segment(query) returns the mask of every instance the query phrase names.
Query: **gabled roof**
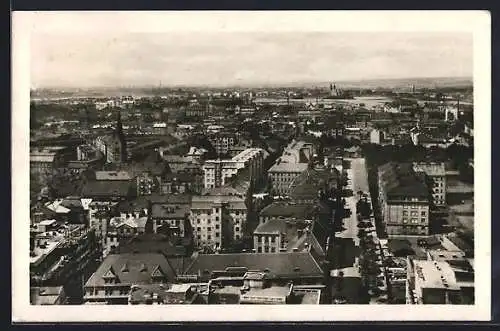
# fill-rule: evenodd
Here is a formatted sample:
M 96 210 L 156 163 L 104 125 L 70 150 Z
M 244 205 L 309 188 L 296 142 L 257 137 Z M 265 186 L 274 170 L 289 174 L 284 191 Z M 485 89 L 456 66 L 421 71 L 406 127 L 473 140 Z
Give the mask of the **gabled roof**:
M 165 282 L 174 280 L 176 275 L 165 256 L 159 253 L 127 253 L 123 254 L 112 254 L 107 256 L 97 270 L 86 283 L 86 286 L 100 286 L 104 285 L 104 277 L 111 276 L 118 277 L 120 284 L 148 284 L 152 283 L 152 272 L 158 273 L 157 269 L 161 271 L 167 278 Z M 122 269 L 126 264 L 126 270 Z

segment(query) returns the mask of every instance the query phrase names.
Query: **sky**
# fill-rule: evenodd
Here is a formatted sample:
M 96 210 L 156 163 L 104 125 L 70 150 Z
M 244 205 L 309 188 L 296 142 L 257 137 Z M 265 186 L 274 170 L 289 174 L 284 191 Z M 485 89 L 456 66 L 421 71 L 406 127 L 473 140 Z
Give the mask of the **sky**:
M 94 31 L 50 32 L 36 30 L 31 35 L 31 88 L 56 87 L 121 87 L 142 86 L 239 85 L 277 84 L 327 82 L 372 79 L 446 77 L 472 77 L 473 56 L 472 34 L 455 32 L 278 32 L 206 32 L 200 31 L 178 32 L 149 32 L 129 33 L 106 30 L 98 33 Z

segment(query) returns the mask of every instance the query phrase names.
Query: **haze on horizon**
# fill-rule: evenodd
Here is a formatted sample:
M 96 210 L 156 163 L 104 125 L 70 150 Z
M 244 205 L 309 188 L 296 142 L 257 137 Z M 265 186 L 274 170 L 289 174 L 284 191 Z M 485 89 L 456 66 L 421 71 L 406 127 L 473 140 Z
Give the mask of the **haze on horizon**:
M 31 40 L 31 88 L 84 88 L 158 86 L 189 86 L 270 85 L 277 84 L 352 81 L 399 78 L 473 77 L 473 54 L 472 35 L 467 33 L 435 32 L 417 32 L 413 33 L 391 32 L 362 33 L 358 32 L 271 32 L 267 33 L 247 32 L 202 33 L 196 32 L 138 33 L 119 34 L 106 31 L 100 34 L 41 34 L 33 33 Z

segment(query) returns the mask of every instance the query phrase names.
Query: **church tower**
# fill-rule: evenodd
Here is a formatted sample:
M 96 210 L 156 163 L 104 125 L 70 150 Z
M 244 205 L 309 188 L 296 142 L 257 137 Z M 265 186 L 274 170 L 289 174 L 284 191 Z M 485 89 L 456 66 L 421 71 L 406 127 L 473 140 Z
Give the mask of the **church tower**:
M 114 161 L 117 162 L 123 163 L 127 161 L 127 153 L 125 136 L 123 132 L 121 117 L 121 112 L 119 109 L 117 112 L 117 121 L 115 130 L 112 137 L 113 147 Z

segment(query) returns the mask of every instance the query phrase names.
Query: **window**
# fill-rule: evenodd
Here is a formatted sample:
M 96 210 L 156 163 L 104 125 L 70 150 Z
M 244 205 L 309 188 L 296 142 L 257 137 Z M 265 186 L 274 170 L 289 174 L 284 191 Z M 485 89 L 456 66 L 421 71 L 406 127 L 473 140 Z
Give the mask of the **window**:
M 207 223 L 210 224 L 211 222 L 211 220 L 209 219 L 207 219 Z
M 216 232 L 215 235 L 216 238 L 219 238 L 220 237 L 220 233 L 218 232 Z
M 258 253 L 262 253 L 262 247 L 258 247 L 257 250 Z
M 215 212 L 218 213 L 219 212 L 219 208 L 215 208 Z
M 239 240 L 241 238 L 239 237 L 241 236 L 237 235 L 235 236 L 236 240 Z
M 113 293 L 113 289 L 105 289 L 105 295 L 112 295 Z
M 211 235 L 208 235 L 207 238 L 209 240 L 211 240 Z
M 416 205 L 412 205 L 411 208 L 412 209 L 417 209 L 417 206 Z
M 211 232 L 212 228 L 211 230 L 211 227 L 207 227 L 207 231 L 210 232 Z
M 235 229 L 236 232 L 239 232 L 240 230 L 239 226 L 238 228 L 237 226 Z
M 220 225 L 219 227 L 219 224 L 216 224 L 215 227 L 215 229 L 219 229 Z
M 417 211 L 412 211 L 411 214 L 411 216 L 417 216 Z
M 409 221 L 405 218 L 403 220 L 404 225 L 405 224 Z
M 201 235 L 198 235 L 197 238 L 199 240 L 201 240 Z
M 200 224 L 201 220 L 200 222 L 200 219 L 197 219 L 197 224 Z
M 265 247 L 265 251 L 264 249 L 265 253 L 267 253 L 269 252 L 269 247 Z
M 423 217 L 421 220 L 422 223 L 425 223 L 426 221 L 425 217 L 424 219 Z
M 271 237 L 271 242 L 274 243 L 276 242 L 276 237 L 274 236 Z
M 411 221 L 411 223 L 415 223 L 414 224 L 418 222 L 419 221 L 415 218 L 412 218 Z
M 201 232 L 201 227 L 197 227 L 197 232 Z
M 421 216 L 426 216 L 426 212 L 424 211 L 422 211 L 421 214 Z
M 219 222 L 219 217 L 217 215 L 215 218 L 216 223 L 218 220 Z
M 408 216 L 408 211 L 404 210 L 403 212 L 403 216 Z
M 274 253 L 276 252 L 276 248 L 275 247 L 271 247 L 271 252 Z

